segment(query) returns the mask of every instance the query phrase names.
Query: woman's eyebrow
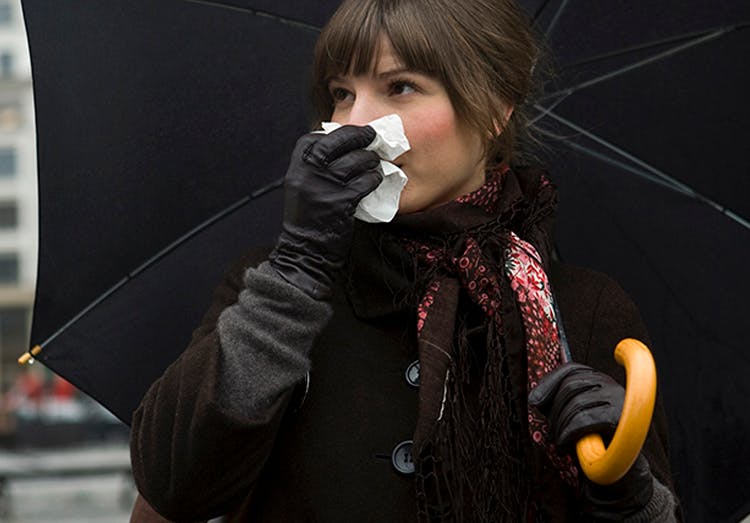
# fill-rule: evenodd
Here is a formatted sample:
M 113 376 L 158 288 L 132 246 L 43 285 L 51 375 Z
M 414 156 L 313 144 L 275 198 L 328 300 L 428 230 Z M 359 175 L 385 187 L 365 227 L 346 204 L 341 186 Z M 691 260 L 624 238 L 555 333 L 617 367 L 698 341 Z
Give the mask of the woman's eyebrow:
M 337 75 L 328 76 L 325 81 L 326 85 L 331 83 L 332 82 L 337 82 L 341 83 L 345 81 L 346 77 L 346 75 L 337 74 Z
M 387 79 L 394 76 L 398 76 L 406 73 L 411 74 L 418 74 L 428 76 L 427 73 L 404 66 L 398 66 L 383 71 L 375 72 L 374 77 L 380 80 Z M 347 78 L 351 76 L 346 74 L 343 75 L 340 74 L 327 77 L 325 84 L 333 82 L 345 82 Z
M 407 67 L 395 67 L 395 68 L 384 70 L 386 71 L 377 72 L 376 77 L 381 79 L 389 77 L 396 76 L 406 73 L 416 74 L 420 74 L 419 72 Z

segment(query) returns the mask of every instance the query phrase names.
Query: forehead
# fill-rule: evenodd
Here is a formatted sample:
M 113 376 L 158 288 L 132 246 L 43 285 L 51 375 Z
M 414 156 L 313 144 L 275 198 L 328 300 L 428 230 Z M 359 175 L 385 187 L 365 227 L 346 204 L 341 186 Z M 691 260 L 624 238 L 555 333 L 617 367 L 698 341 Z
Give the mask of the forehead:
M 318 40 L 315 53 L 314 76 L 317 85 L 324 85 L 327 79 L 347 75 L 361 75 L 370 73 L 378 64 L 384 40 L 393 51 L 394 59 L 403 68 L 428 74 L 445 79 L 445 62 L 449 58 L 442 50 L 450 39 L 443 37 L 445 24 L 436 23 L 434 0 L 346 0 L 331 19 Z
M 356 76 L 365 75 L 376 76 L 395 69 L 402 69 L 406 68 L 404 62 L 396 52 L 389 40 L 386 36 L 381 36 L 377 44 L 372 50 L 368 58 L 366 68 L 363 63 L 358 64 L 351 60 L 347 67 L 339 73 L 339 76 Z M 364 54 L 360 57 L 365 58 Z
M 346 29 L 327 37 L 322 50 L 318 55 L 319 61 L 316 67 L 316 74 L 319 79 L 328 79 L 341 76 L 356 76 L 369 74 L 389 68 L 405 68 L 428 73 L 434 60 L 430 51 L 419 50 L 413 43 L 405 44 L 399 34 L 394 35 L 401 45 L 395 45 L 387 27 L 376 28 L 370 27 L 371 31 Z

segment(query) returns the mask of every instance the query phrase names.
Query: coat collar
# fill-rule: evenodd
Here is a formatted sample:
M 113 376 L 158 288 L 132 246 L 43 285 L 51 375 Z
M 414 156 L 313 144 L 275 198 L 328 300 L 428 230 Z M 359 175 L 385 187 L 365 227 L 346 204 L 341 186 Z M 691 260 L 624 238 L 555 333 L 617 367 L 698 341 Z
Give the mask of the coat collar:
M 361 318 L 374 318 L 410 309 L 414 307 L 413 294 L 416 271 L 416 263 L 403 247 L 403 239 L 429 239 L 450 242 L 470 230 L 487 226 L 493 222 L 501 224 L 536 246 L 546 266 L 548 266 L 554 215 L 544 210 L 556 207 L 548 204 L 550 199 L 556 200 L 556 191 L 551 187 L 544 171 L 532 168 L 505 169 L 495 174 L 501 177 L 501 191 L 496 205 L 490 208 L 468 204 L 461 198 L 426 211 L 398 216 L 389 224 L 372 224 L 356 221 L 350 257 L 344 271 L 344 289 L 356 315 Z

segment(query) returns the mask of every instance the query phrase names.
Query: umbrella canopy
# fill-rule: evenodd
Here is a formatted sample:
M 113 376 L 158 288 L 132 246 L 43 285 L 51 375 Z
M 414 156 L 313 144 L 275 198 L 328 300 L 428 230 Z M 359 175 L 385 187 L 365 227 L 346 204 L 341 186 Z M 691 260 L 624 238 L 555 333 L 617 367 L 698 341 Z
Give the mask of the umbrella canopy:
M 745 140 L 750 111 L 744 100 L 750 89 L 750 79 L 744 57 L 750 46 L 750 4 L 740 1 L 715 2 L 666 0 L 658 2 L 577 2 L 555 1 L 528 3 L 555 54 L 556 78 L 539 104 L 537 124 L 553 135 L 552 174 L 560 189 L 561 206 L 557 232 L 558 252 L 564 261 L 594 267 L 614 276 L 635 299 L 649 328 L 670 427 L 674 474 L 688 521 L 737 521 L 750 511 L 750 451 L 745 441 L 750 433 L 750 413 L 745 404 L 750 394 L 750 359 L 744 330 L 750 281 L 745 272 L 750 265 L 750 161 Z
M 37 358 L 104 404 L 126 423 L 148 386 L 185 347 L 226 264 L 248 246 L 271 244 L 279 224 L 281 191 L 275 191 L 296 137 L 308 129 L 306 78 L 314 39 L 338 1 L 226 0 L 221 2 L 125 0 L 98 3 L 70 0 L 56 10 L 41 0 L 23 0 L 31 51 L 37 118 L 40 207 L 40 261 L 31 341 L 44 344 Z M 745 355 L 742 328 L 750 286 L 741 271 L 750 264 L 748 159 L 742 141 L 749 114 L 743 99 L 750 86 L 742 60 L 748 47 L 750 4 L 736 0 L 724 2 L 692 1 L 571 3 L 567 0 L 524 0 L 524 5 L 555 52 L 558 75 L 537 107 L 537 125 L 552 137 L 551 173 L 562 193 L 557 248 L 562 260 L 599 269 L 615 277 L 636 300 L 651 331 L 662 393 L 671 423 L 673 465 L 679 493 L 690 521 L 736 521 L 750 509 L 744 485 L 750 484 L 750 452 L 744 442 L 750 432 L 750 414 L 742 403 L 750 394 L 750 359 Z
M 116 295 L 122 309 L 108 302 L 90 310 L 80 321 L 67 325 L 106 293 L 129 279 L 173 242 L 229 206 L 255 194 L 284 173 L 295 139 L 310 128 L 306 111 L 308 68 L 318 26 L 331 14 L 336 2 L 307 3 L 299 10 L 296 2 L 273 1 L 274 12 L 261 10 L 272 2 L 254 2 L 255 11 L 239 0 L 228 5 L 178 0 L 132 0 L 101 3 L 71 0 L 56 8 L 41 0 L 23 1 L 31 54 L 37 119 L 40 213 L 40 244 L 38 282 L 31 339 L 45 348 L 38 359 L 97 399 L 127 423 L 145 390 L 190 340 L 189 324 L 196 325 L 227 262 L 246 247 L 273 241 L 281 206 L 259 200 L 230 232 L 217 230 L 195 253 L 193 267 L 182 259 L 159 276 L 152 272 L 135 286 L 153 284 L 153 296 L 130 286 Z M 138 295 L 138 306 L 129 301 L 130 292 Z M 162 287 L 172 279 L 175 288 Z

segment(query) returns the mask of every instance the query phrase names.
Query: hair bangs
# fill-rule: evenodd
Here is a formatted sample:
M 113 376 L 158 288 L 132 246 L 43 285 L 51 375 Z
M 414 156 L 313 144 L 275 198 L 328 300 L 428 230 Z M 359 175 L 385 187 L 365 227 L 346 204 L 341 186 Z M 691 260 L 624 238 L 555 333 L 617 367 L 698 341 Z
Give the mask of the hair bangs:
M 414 2 L 398 2 L 383 14 L 381 33 L 389 39 L 395 53 L 404 66 L 410 69 L 438 77 L 442 80 L 444 75 L 439 53 L 432 42 L 431 29 L 426 26 L 426 20 L 420 5 Z
M 406 2 L 384 2 L 376 0 L 362 0 L 346 4 L 336 13 L 320 36 L 315 49 L 313 72 L 313 106 L 319 121 L 332 111 L 333 102 L 328 91 L 328 83 L 332 78 L 349 74 L 356 76 L 372 72 L 379 59 L 382 37 L 388 38 L 399 61 L 407 68 L 442 77 L 439 56 L 430 44 L 429 31 L 424 25 L 423 18 L 413 4 Z
M 379 61 L 383 38 L 388 39 L 399 62 L 406 68 L 432 76 L 443 84 L 460 121 L 484 137 L 488 163 L 497 160 L 510 161 L 534 140 L 528 125 L 526 110 L 535 86 L 534 69 L 539 70 L 540 49 L 525 13 L 511 0 L 352 0 L 344 0 L 319 37 L 315 50 L 312 83 L 312 99 L 316 126 L 331 116 L 334 106 L 329 87 L 330 80 L 338 76 L 371 74 Z
M 376 2 L 362 1 L 351 9 L 340 12 L 332 21 L 321 35 L 317 43 L 315 53 L 315 83 L 327 84 L 331 78 L 347 74 L 359 75 L 364 74 L 371 70 L 376 62 L 378 57 L 382 15 Z

